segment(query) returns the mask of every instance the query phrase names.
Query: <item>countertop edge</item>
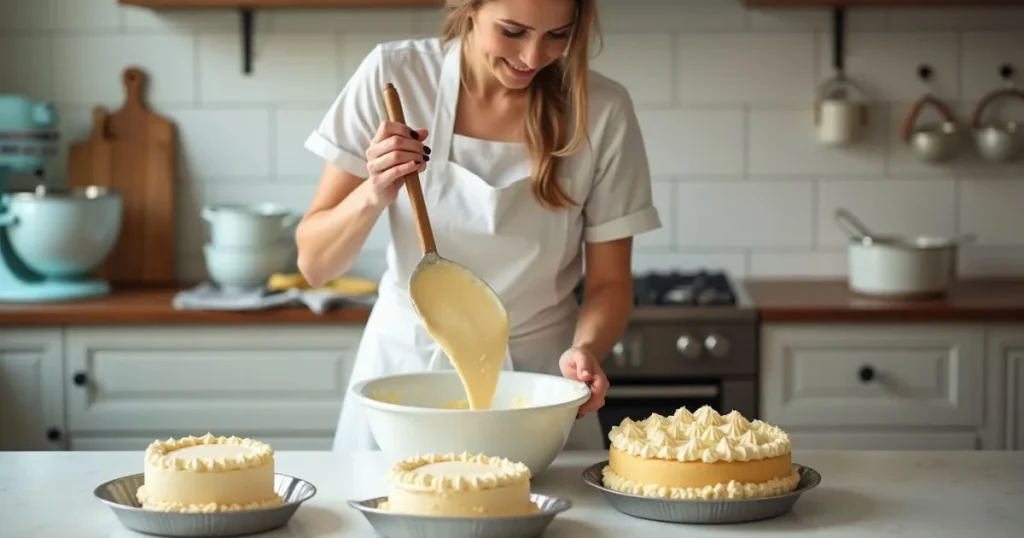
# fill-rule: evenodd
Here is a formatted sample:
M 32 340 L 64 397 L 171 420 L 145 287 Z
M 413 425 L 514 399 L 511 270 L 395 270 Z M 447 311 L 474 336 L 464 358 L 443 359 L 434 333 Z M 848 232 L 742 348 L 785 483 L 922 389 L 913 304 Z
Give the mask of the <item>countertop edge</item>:
M 957 282 L 946 296 L 933 299 L 888 299 L 863 296 L 850 292 L 845 279 L 769 279 L 750 278 L 735 280 L 750 300 L 747 307 L 761 324 L 918 323 L 1024 323 L 1024 278 L 963 280 Z M 245 311 L 175 309 L 171 301 L 179 289 L 121 289 L 103 298 L 47 303 L 0 303 L 0 327 L 188 325 L 230 326 L 235 325 L 362 325 L 368 320 L 372 307 L 364 305 L 336 305 L 320 315 L 301 305 Z M 660 321 L 670 321 L 671 315 L 657 316 Z M 647 314 L 637 314 L 638 320 Z

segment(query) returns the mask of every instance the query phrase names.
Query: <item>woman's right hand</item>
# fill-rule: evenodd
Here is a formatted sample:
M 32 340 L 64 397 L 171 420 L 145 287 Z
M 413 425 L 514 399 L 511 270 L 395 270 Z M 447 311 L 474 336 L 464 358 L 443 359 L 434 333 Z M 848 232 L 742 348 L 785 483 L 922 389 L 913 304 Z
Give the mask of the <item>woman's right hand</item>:
M 389 121 L 382 122 L 365 155 L 369 174 L 368 182 L 371 189 L 371 203 L 378 207 L 385 207 L 394 202 L 402 185 L 402 180 L 407 174 L 425 171 L 426 162 L 429 158 L 430 148 L 423 143 L 428 134 L 426 129 L 413 130 L 402 124 Z

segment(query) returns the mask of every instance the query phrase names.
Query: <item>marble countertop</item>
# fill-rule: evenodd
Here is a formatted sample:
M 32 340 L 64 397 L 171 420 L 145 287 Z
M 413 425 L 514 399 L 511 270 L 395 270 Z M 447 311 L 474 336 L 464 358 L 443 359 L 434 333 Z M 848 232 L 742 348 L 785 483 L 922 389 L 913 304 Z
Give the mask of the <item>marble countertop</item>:
M 637 519 L 617 512 L 608 505 L 601 494 L 581 481 L 583 468 L 607 457 L 605 452 L 566 452 L 532 485 L 535 492 L 566 497 L 574 503 L 573 508 L 557 517 L 543 536 L 547 538 L 610 538 L 638 532 L 646 536 L 663 536 L 685 529 L 687 537 L 724 536 L 747 537 L 753 532 L 766 532 L 781 536 L 854 537 L 951 537 L 1020 538 L 1024 523 L 1024 451 L 929 452 L 797 451 L 793 460 L 820 471 L 822 484 L 802 496 L 791 513 L 773 520 L 729 526 L 684 526 Z M 74 537 L 82 538 L 143 536 L 123 528 L 110 510 L 93 497 L 92 490 L 103 481 L 142 471 L 142 451 L 130 452 L 0 452 L 0 535 L 43 538 Z M 267 538 L 369 538 L 378 536 L 361 514 L 347 506 L 345 501 L 384 495 L 386 462 L 380 453 L 344 455 L 327 452 L 278 452 L 276 471 L 309 480 L 317 486 L 319 494 L 301 506 L 287 527 L 259 536 Z

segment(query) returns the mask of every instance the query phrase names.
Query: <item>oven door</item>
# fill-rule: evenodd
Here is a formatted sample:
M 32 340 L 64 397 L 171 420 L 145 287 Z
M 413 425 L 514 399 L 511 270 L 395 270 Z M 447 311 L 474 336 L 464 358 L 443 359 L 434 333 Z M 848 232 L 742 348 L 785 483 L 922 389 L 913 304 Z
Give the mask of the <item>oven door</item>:
M 672 416 L 677 409 L 684 406 L 693 411 L 706 405 L 720 411 L 723 406 L 722 387 L 714 383 L 689 383 L 683 382 L 672 384 L 659 383 L 651 384 L 634 382 L 627 384 L 613 384 L 607 391 L 605 404 L 598 412 L 599 419 L 604 437 L 603 442 L 606 449 L 610 447 L 608 435 L 612 427 L 619 425 L 624 418 L 640 421 L 655 413 L 665 416 Z

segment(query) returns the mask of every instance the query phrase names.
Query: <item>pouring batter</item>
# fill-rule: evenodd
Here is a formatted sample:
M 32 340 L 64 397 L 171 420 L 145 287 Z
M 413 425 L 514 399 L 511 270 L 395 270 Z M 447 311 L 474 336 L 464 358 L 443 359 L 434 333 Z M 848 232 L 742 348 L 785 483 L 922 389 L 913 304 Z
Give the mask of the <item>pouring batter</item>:
M 589 383 L 592 388 L 564 448 L 603 450 L 603 435 L 595 412 L 602 407 L 608 384 L 600 362 L 623 336 L 633 305 L 631 265 L 632 236 L 662 227 L 652 200 L 650 174 L 643 140 L 630 96 L 622 85 L 589 69 L 590 44 L 597 28 L 597 0 L 448 0 L 440 38 L 402 40 L 379 44 L 366 56 L 306 142 L 306 147 L 326 160 L 318 189 L 296 233 L 299 270 L 315 286 L 351 269 L 377 218 L 386 212 L 390 227 L 385 271 L 350 374 L 349 384 L 384 375 L 453 368 L 413 307 L 408 281 L 422 254 L 407 195 L 398 197 L 404 176 L 419 171 L 438 252 L 466 267 L 498 293 L 508 312 L 509 336 L 502 368 L 560 375 Z M 364 411 L 354 398 L 344 399 L 334 445 L 337 450 L 377 450 Z M 381 94 L 386 83 L 393 83 L 401 95 L 406 125 L 389 122 Z M 586 264 L 586 276 L 582 304 L 573 293 Z
M 495 301 L 490 290 L 472 274 L 457 265 L 443 262 L 422 267 L 410 283 L 410 293 L 415 299 L 417 308 L 427 330 L 448 356 L 462 381 L 470 409 L 489 409 L 493 402 L 498 380 L 508 347 L 509 321 L 503 305 Z

